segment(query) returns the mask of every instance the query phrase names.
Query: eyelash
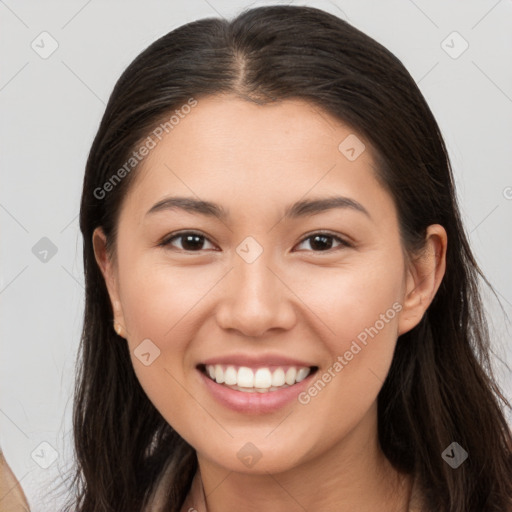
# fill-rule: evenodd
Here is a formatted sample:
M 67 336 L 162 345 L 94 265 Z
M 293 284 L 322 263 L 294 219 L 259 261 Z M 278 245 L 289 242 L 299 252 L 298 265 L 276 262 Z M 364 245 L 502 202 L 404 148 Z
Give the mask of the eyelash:
M 319 251 L 310 250 L 309 252 L 322 253 L 331 253 L 336 250 L 349 247 L 353 247 L 353 245 L 340 237 L 329 232 L 319 231 L 308 235 L 300 241 L 298 245 L 316 236 L 324 236 L 335 240 L 341 244 L 337 247 Z M 166 247 L 170 246 L 172 241 L 176 239 L 182 238 L 186 235 L 195 235 L 203 238 L 209 241 L 207 237 L 201 233 L 190 231 L 181 231 L 183 232 L 174 233 L 167 237 L 160 243 L 158 245 L 162 247 Z M 172 248 L 171 250 L 177 250 L 189 253 L 198 253 L 202 251 L 202 248 L 196 251 L 176 248 Z

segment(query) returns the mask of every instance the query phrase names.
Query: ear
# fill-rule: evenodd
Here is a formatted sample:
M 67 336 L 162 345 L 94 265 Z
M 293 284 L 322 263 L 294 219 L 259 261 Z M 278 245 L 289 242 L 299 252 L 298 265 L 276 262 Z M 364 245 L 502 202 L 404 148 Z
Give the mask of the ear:
M 111 302 L 114 315 L 114 322 L 113 329 L 115 324 L 119 324 L 122 328 L 122 332 L 126 332 L 123 312 L 119 295 L 117 272 L 117 268 L 107 252 L 106 245 L 106 236 L 102 228 L 99 227 L 94 230 L 92 239 L 95 257 L 97 263 L 103 275 Z
M 404 334 L 419 324 L 425 312 L 431 303 L 440 285 L 445 273 L 446 267 L 447 233 L 440 224 L 434 224 L 427 228 L 424 248 L 419 255 L 410 258 L 406 272 L 405 294 L 398 324 L 398 335 Z

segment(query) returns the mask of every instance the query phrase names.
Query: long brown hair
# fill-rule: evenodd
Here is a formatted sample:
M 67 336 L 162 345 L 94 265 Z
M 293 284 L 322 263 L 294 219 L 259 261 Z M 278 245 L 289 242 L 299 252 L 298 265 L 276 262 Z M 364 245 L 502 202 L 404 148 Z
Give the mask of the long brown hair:
M 512 435 L 501 407 L 510 407 L 493 378 L 489 335 L 480 294 L 481 283 L 488 284 L 473 256 L 460 217 L 449 158 L 440 130 L 419 88 L 400 61 L 379 43 L 341 19 L 312 7 L 272 6 L 247 10 L 230 21 L 212 18 L 199 20 L 180 27 L 155 41 L 130 64 L 115 86 L 90 151 L 85 172 L 80 214 L 86 290 L 85 310 L 73 418 L 77 468 L 72 481 L 73 501 L 66 510 L 81 512 L 140 511 L 148 503 L 163 472 L 169 470 L 167 511 L 179 511 L 198 463 L 193 449 L 177 434 L 150 402 L 134 374 L 127 346 L 112 329 L 113 312 L 104 282 L 93 253 L 92 232 L 101 225 L 107 236 L 109 252 L 115 257 L 116 228 L 121 204 L 137 170 L 136 166 L 105 195 L 97 192 L 126 162 L 133 151 L 163 119 L 189 100 L 227 92 L 260 103 L 301 97 L 335 117 L 369 140 L 377 154 L 378 177 L 395 200 L 403 246 L 411 253 L 422 246 L 427 225 L 438 223 L 445 227 L 448 237 L 446 274 L 434 299 L 418 326 L 398 338 L 392 366 L 378 398 L 378 433 L 383 452 L 398 470 L 415 475 L 433 512 L 501 512 L 512 510 Z M 455 470 L 446 463 L 441 454 L 454 440 L 469 453 L 467 460 Z

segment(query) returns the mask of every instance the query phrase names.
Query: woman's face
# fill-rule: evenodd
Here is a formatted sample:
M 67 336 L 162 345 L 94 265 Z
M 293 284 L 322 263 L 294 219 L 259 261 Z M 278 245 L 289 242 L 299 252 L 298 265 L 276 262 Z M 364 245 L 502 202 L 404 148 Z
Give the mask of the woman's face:
M 122 205 L 117 242 L 117 262 L 105 270 L 117 321 L 123 326 L 135 372 L 150 400 L 174 429 L 197 450 L 199 456 L 232 471 L 273 472 L 289 469 L 342 446 L 352 431 L 374 432 L 376 424 L 376 399 L 390 366 L 398 334 L 410 329 L 420 319 L 403 305 L 414 284 L 407 269 L 399 235 L 397 213 L 390 195 L 375 178 L 370 145 L 334 118 L 303 100 L 289 100 L 272 105 L 257 105 L 231 96 L 203 98 L 150 152 Z M 184 209 L 161 201 L 187 197 Z M 200 200 L 217 205 L 200 207 Z

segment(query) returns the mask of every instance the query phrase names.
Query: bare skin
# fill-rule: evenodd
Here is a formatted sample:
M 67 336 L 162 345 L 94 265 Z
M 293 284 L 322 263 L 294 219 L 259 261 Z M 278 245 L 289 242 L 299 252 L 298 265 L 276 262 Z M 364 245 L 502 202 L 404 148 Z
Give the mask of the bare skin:
M 105 237 L 100 227 L 93 235 L 96 258 L 106 281 L 116 318 L 128 343 L 136 375 L 152 403 L 181 436 L 196 449 L 209 512 L 236 510 L 276 512 L 287 511 L 406 511 L 412 481 L 395 472 L 379 447 L 377 432 L 377 397 L 390 366 L 397 337 L 417 325 L 432 300 L 444 275 L 447 238 L 442 225 L 429 226 L 422 255 L 407 259 L 399 236 L 397 213 L 391 195 L 376 181 L 370 144 L 360 156 L 351 162 L 337 147 L 352 131 L 335 119 L 304 101 L 290 100 L 272 105 L 258 105 L 230 96 L 200 98 L 196 107 L 148 155 L 122 205 L 117 243 L 117 259 L 110 259 L 105 250 Z M 296 400 L 271 413 L 249 414 L 233 410 L 212 398 L 196 365 L 209 358 L 235 354 L 292 356 L 319 368 L 316 375 L 325 373 L 366 328 L 379 325 L 378 331 L 307 405 Z M 230 215 L 223 220 L 175 209 L 146 214 L 155 203 L 168 196 L 185 196 L 219 203 Z M 329 209 L 309 216 L 284 219 L 285 207 L 297 201 L 335 196 L 356 200 L 368 213 L 350 207 Z M 160 354 L 149 367 L 142 364 L 133 351 L 147 338 L 160 349 Z M 235 249 L 250 235 L 264 251 L 249 264 Z M 190 229 L 204 237 L 190 249 L 183 237 L 174 238 L 166 247 L 157 245 L 173 232 Z M 254 467 L 246 467 L 236 455 L 250 441 L 262 455 Z M 326 250 L 318 249 L 311 237 L 320 231 L 342 238 L 348 245 L 328 237 Z M 391 319 L 387 313 L 394 304 L 400 306 Z M 376 324 L 384 313 L 387 321 Z
M 16 477 L 7 463 L 1 450 L 0 451 L 0 509 L 4 512 L 29 512 L 29 506 L 22 488 Z

